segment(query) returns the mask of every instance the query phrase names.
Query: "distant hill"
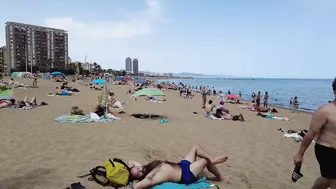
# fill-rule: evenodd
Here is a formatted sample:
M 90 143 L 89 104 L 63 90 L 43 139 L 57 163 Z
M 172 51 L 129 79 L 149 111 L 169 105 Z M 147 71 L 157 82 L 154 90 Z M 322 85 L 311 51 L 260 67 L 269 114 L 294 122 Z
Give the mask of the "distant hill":
M 182 73 L 173 73 L 174 76 L 185 77 L 203 78 L 234 78 L 234 76 L 226 75 L 210 75 L 194 73 L 184 72 L 180 72 Z M 146 71 L 141 71 L 141 73 L 147 74 L 151 74 L 156 75 L 154 74 L 159 74 L 161 73 Z
M 226 75 L 209 75 L 194 73 L 183 72 L 174 74 L 176 76 L 192 77 L 199 78 L 234 78 L 234 76 Z

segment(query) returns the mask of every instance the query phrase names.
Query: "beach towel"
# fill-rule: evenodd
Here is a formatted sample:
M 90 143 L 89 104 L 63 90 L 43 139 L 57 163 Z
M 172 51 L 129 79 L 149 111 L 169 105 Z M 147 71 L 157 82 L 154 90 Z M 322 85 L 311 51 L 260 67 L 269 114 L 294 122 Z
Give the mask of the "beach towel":
M 90 115 L 75 115 L 65 114 L 56 118 L 53 122 L 58 123 L 90 123 L 94 122 L 99 123 L 111 122 L 115 120 L 116 119 L 108 118 L 92 119 L 91 120 Z
M 151 102 L 158 103 L 163 103 L 160 101 L 154 100 L 150 100 Z
M 11 106 L 12 108 L 20 110 L 30 110 L 35 108 L 35 106 L 27 106 L 21 107 L 15 106 Z
M 189 184 L 190 185 L 181 184 L 170 182 L 166 182 L 159 185 L 157 185 L 151 188 L 152 189 L 202 189 L 215 187 L 219 189 L 219 187 L 215 185 L 211 184 L 207 181 L 205 177 L 204 177 L 200 179 L 195 183 Z M 133 185 L 134 184 L 130 183 L 130 187 L 133 189 Z
M 297 133 L 290 133 L 284 132 L 284 137 L 287 138 L 292 138 L 297 142 L 302 142 L 303 138 L 302 136 L 301 136 Z M 312 142 L 312 143 L 316 143 L 316 142 L 315 138 Z

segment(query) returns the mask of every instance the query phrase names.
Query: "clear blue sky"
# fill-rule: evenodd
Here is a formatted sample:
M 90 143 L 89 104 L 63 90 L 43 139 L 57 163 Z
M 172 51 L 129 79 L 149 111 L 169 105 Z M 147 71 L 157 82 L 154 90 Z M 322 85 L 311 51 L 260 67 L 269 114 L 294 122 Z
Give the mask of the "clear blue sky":
M 282 77 L 305 78 L 332 78 L 336 76 L 336 0 L 205 0 L 76 0 L 32 0 L 27 3 L 23 0 L 1 3 L 0 22 L 14 21 L 67 29 L 69 33 L 69 52 L 72 60 L 84 61 L 86 52 L 89 61 L 95 61 L 105 68 L 112 68 L 123 69 L 126 56 L 138 58 L 140 70 L 159 72 L 189 72 L 209 74 L 222 74 L 243 77 Z M 4 36 L 4 30 L 0 30 L 0 35 Z

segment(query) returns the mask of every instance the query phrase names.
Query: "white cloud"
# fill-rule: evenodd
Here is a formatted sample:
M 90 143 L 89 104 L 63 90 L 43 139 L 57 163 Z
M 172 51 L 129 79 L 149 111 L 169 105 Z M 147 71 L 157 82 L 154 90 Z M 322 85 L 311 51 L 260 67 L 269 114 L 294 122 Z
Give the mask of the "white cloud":
M 81 60 L 86 52 L 92 61 L 96 61 L 105 67 L 109 67 L 110 62 L 124 60 L 128 52 L 122 51 L 123 48 L 125 50 L 132 45 L 132 40 L 136 38 L 153 32 L 156 23 L 162 19 L 162 11 L 159 0 L 146 0 L 147 9 L 134 12 L 123 10 L 123 14 L 124 18 L 120 20 L 98 20 L 94 22 L 89 22 L 83 19 L 77 19 L 79 15 L 74 15 L 70 17 L 48 18 L 44 20 L 47 27 L 59 28 L 67 30 L 69 34 L 69 53 L 72 60 Z M 118 57 L 111 57 L 111 52 L 118 53 Z M 119 67 L 122 67 L 123 63 L 120 63 Z

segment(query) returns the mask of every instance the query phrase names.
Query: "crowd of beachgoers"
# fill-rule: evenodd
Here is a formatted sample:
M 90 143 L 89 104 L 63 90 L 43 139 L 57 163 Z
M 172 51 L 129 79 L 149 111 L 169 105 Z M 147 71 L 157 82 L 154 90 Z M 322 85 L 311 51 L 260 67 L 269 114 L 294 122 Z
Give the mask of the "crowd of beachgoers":
M 101 123 L 117 120 L 121 120 L 122 114 L 128 114 L 125 112 L 132 112 L 132 109 L 125 109 L 124 106 L 129 100 L 136 101 L 147 101 L 159 104 L 170 103 L 171 100 L 165 96 L 165 92 L 171 91 L 185 101 L 199 101 L 199 108 L 192 111 L 195 116 L 201 116 L 208 120 L 224 120 L 238 122 L 250 122 L 255 118 L 244 115 L 253 113 L 256 117 L 261 117 L 270 120 L 293 121 L 295 120 L 280 114 L 284 111 L 279 111 L 278 107 L 270 106 L 268 103 L 269 94 L 267 92 L 263 95 L 259 92 L 251 94 L 252 101 L 248 102 L 242 98 L 241 92 L 234 94 L 230 91 L 224 92 L 208 86 L 188 86 L 182 83 L 171 83 L 163 81 L 155 81 L 151 79 L 134 77 L 106 77 L 102 76 L 80 77 L 76 76 L 72 77 L 67 77 L 59 74 L 50 78 L 52 82 L 56 82 L 58 86 L 51 88 L 50 86 L 47 96 L 57 96 L 61 97 L 70 96 L 77 99 L 83 89 L 88 89 L 97 92 L 96 103 L 90 104 L 91 108 L 86 114 L 80 106 L 71 106 L 68 113 L 59 117 L 54 120 L 55 123 L 88 123 L 97 122 Z M 181 162 L 175 165 L 179 165 L 182 171 L 182 180 L 175 180 L 186 184 L 190 184 L 196 182 L 196 177 L 207 167 L 210 172 L 213 173 L 218 180 L 226 180 L 230 177 L 224 177 L 217 170 L 216 165 L 221 164 L 227 161 L 227 156 L 221 156 L 215 157 L 206 153 L 200 145 L 194 145 Z M 157 172 L 169 172 L 170 178 L 177 174 L 174 169 L 170 170 L 169 166 L 174 164 L 167 161 L 155 161 L 146 165 L 142 165 L 135 161 L 129 161 L 127 166 L 132 168 L 136 166 L 138 170 L 130 169 L 130 176 L 135 180 L 142 180 L 133 188 L 145 188 L 140 185 L 148 186 L 142 181 L 152 170 L 145 172 L 141 167 L 157 165 L 161 164 L 162 166 Z M 5 108 L 11 108 L 24 110 L 28 110 L 48 105 L 48 102 L 39 102 L 35 96 L 31 96 L 31 100 L 27 95 L 22 99 L 14 98 L 15 94 L 13 92 L 12 96 L 0 100 L 0 109 Z M 0 86 L 2 90 L 11 90 L 16 91 L 16 87 L 29 90 L 34 90 L 39 88 L 38 78 L 35 77 L 30 80 L 26 79 L 32 84 L 28 85 L 13 78 L 0 81 Z M 169 119 L 166 115 L 158 113 L 129 113 L 128 115 L 138 119 L 155 120 L 160 120 L 161 124 L 169 123 Z M 307 132 L 306 128 L 290 129 L 277 128 L 285 137 L 292 138 L 298 142 L 302 141 Z M 124 96 L 129 96 L 128 100 L 121 100 L 113 89 L 113 86 L 120 86 L 128 88 Z M 293 104 L 293 113 L 297 110 L 298 102 L 296 97 L 291 101 Z M 199 171 L 194 171 L 189 167 L 197 164 Z M 195 161 L 196 158 L 200 158 L 201 162 Z M 238 107 L 238 109 L 231 107 L 233 106 Z M 263 98 L 263 104 L 260 103 Z M 164 177 L 163 180 L 168 178 Z

